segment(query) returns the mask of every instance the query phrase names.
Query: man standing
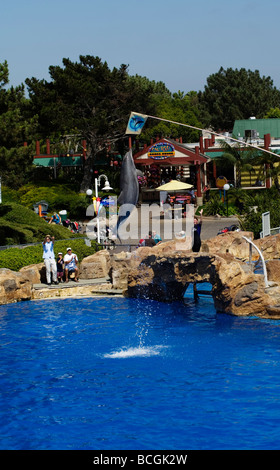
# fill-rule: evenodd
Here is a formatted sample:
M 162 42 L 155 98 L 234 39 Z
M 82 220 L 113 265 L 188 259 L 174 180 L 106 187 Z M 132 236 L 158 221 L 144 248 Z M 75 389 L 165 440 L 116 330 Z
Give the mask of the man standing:
M 42 243 L 43 247 L 43 257 L 46 268 L 46 272 L 47 284 L 51 286 L 51 271 L 54 284 L 58 284 L 57 277 L 57 268 L 54 251 L 54 237 L 51 238 L 50 235 L 47 235 Z
M 194 217 L 193 237 L 193 242 L 192 251 L 194 252 L 198 252 L 200 251 L 201 243 L 201 237 L 200 239 L 201 233 L 202 219 L 203 209 L 201 209 L 200 214 L 200 219 L 199 221 L 197 217 Z
M 74 281 L 78 283 L 78 269 L 77 265 L 78 261 L 78 258 L 76 254 L 72 253 L 71 247 L 67 247 L 67 253 L 64 257 L 65 270 L 65 274 L 66 282 L 70 281 L 69 280 L 68 278 L 72 271 L 75 273 L 75 277 Z

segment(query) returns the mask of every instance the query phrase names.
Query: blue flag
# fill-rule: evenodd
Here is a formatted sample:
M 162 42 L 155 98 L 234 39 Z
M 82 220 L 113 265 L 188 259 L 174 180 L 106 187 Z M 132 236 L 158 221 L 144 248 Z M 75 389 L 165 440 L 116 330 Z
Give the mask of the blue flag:
M 140 134 L 144 126 L 148 116 L 141 114 L 133 112 L 132 112 L 129 119 L 126 131 L 126 134 Z

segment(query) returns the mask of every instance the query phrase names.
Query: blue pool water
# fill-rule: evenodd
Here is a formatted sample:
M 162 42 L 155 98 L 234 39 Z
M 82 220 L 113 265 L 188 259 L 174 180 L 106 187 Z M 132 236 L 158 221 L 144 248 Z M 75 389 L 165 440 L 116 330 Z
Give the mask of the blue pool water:
M 240 318 L 216 313 L 210 299 L 206 298 L 197 302 L 164 304 L 154 301 L 118 298 L 88 298 L 29 302 L 0 306 L 0 449 L 60 449 L 64 450 L 91 449 L 137 450 L 186 449 L 280 449 L 280 322 L 254 318 Z

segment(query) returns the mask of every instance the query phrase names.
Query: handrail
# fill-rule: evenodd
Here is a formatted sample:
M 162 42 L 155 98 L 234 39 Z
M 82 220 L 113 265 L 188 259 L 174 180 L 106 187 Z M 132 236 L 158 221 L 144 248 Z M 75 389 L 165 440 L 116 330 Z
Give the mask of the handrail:
M 264 258 L 263 255 L 257 246 L 251 240 L 244 236 L 241 237 L 244 239 L 256 249 L 260 256 L 262 262 L 264 274 L 265 287 L 269 287 L 268 279 L 267 275 L 267 271 Z

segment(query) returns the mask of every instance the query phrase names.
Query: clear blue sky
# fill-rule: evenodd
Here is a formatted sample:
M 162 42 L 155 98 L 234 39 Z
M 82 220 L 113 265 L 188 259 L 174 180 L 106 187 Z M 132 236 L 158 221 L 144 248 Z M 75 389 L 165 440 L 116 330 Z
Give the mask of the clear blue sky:
M 275 86 L 280 87 L 279 31 L 280 11 L 280 0 L 255 1 L 249 0 L 236 0 L 232 2 L 225 0 L 91 0 L 46 0 L 42 2 L 35 0 L 8 0 L 2 2 L 0 22 L 0 62 L 7 60 L 10 72 L 10 85 L 17 85 L 24 82 L 25 78 L 50 79 L 48 69 L 50 65 L 62 65 L 62 59 L 66 57 L 73 61 L 79 61 L 79 55 L 88 55 L 98 56 L 112 67 L 118 67 L 123 63 L 129 65 L 129 74 L 145 76 L 152 80 L 164 82 L 170 91 L 174 92 L 178 91 L 203 90 L 209 75 L 218 72 L 220 67 L 243 68 L 260 71 L 261 76 L 271 76 Z

